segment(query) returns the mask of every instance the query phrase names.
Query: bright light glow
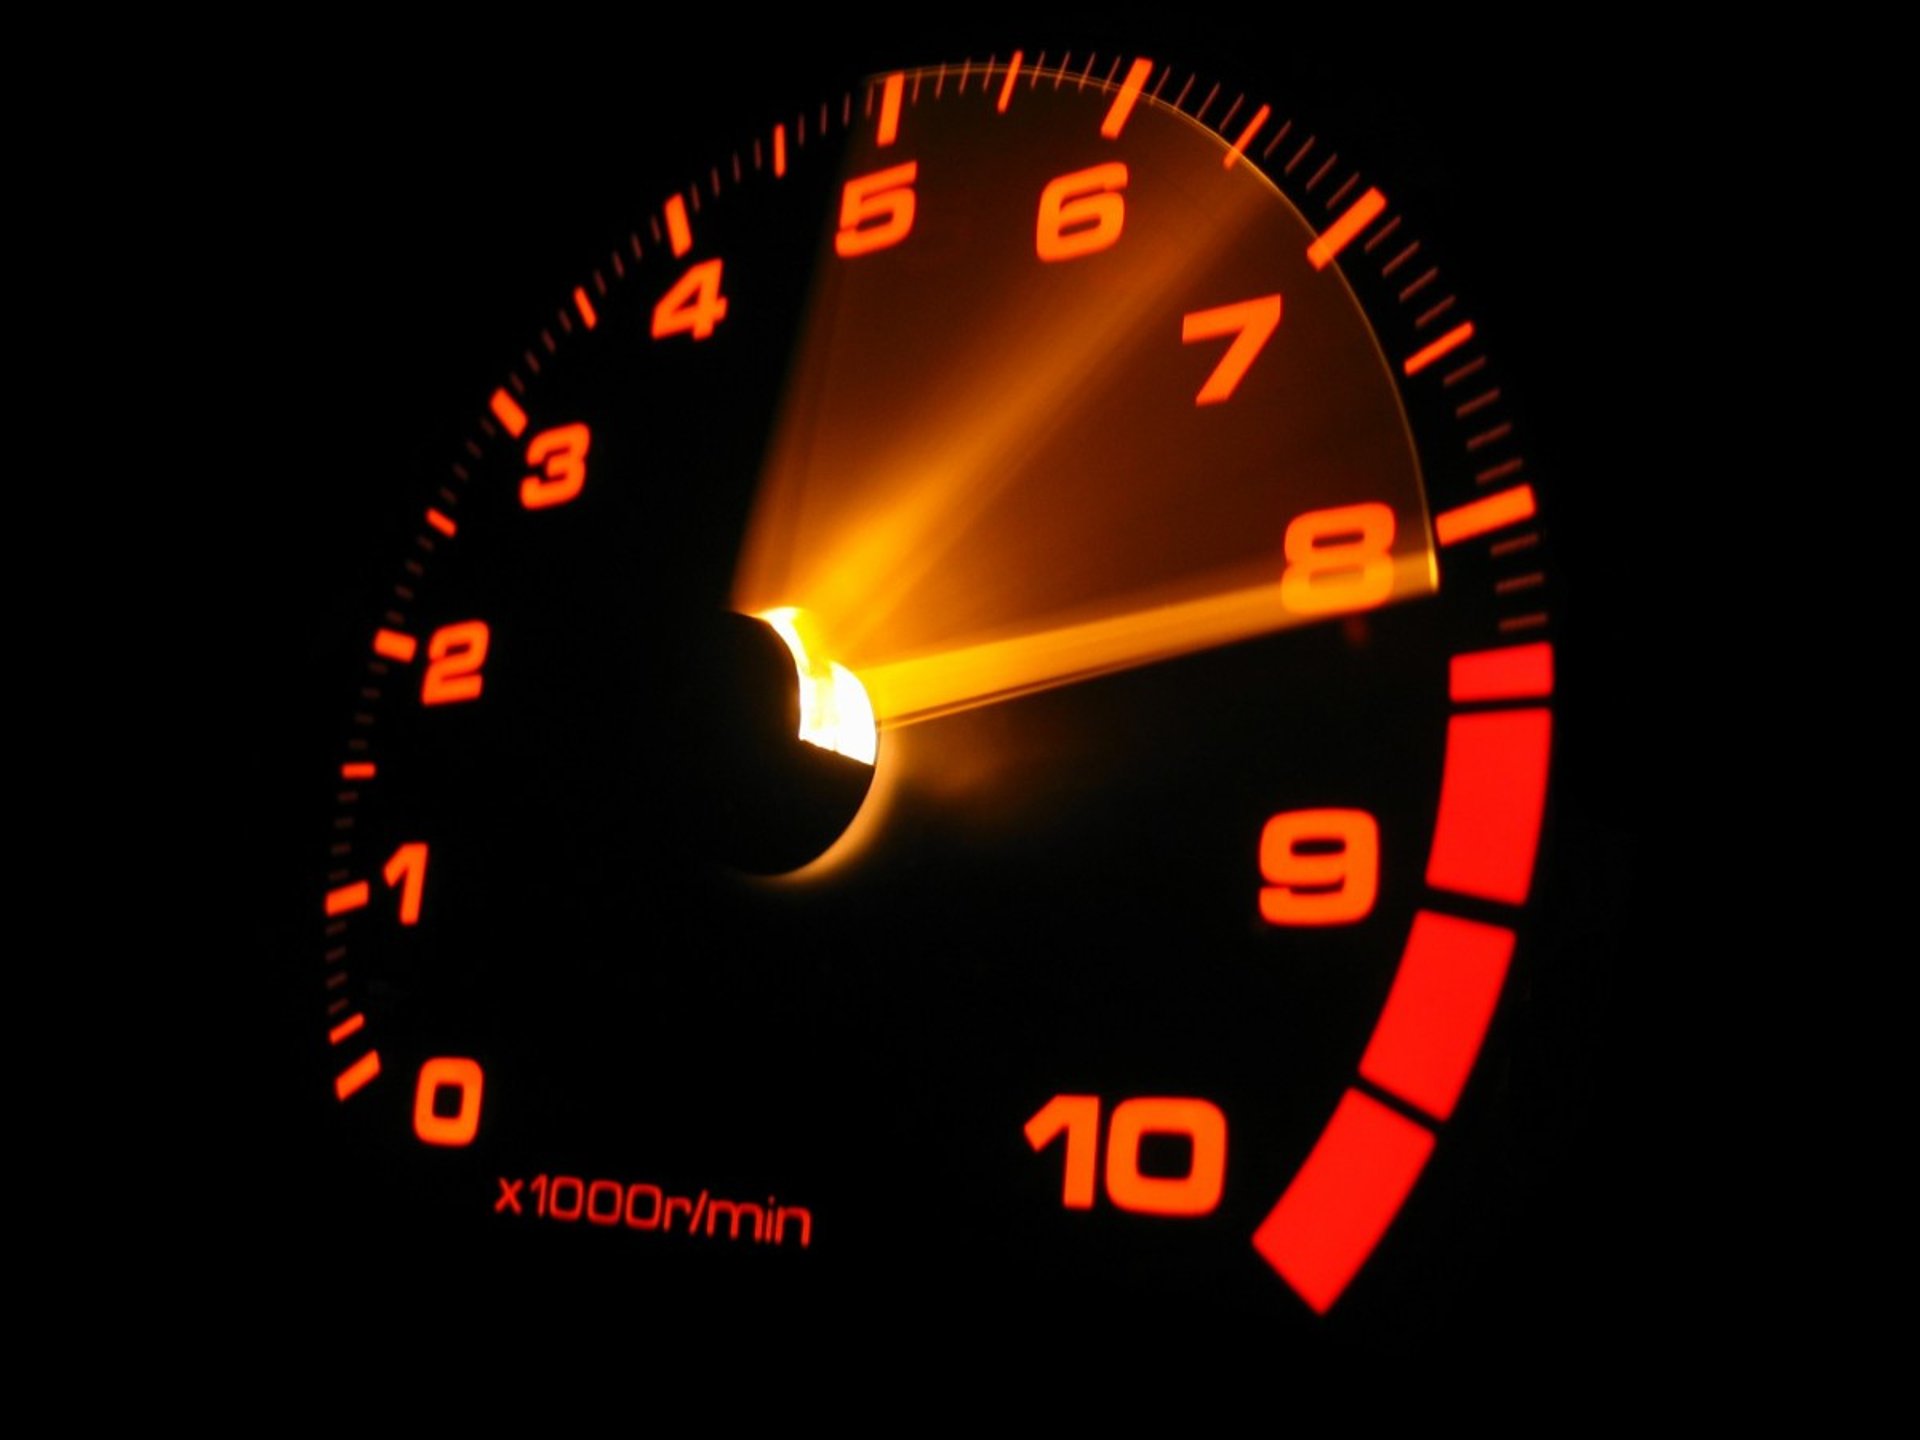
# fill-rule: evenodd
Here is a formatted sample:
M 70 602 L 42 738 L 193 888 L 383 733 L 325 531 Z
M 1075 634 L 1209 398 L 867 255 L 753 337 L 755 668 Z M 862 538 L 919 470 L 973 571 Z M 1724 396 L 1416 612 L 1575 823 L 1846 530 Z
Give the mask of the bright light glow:
M 821 266 L 748 523 L 729 603 L 745 615 L 801 601 L 889 727 L 1327 619 L 1367 603 L 1399 604 L 1436 590 L 1427 504 L 1393 373 L 1346 286 L 1312 284 L 1286 291 L 1286 328 L 1313 343 L 1283 344 L 1277 329 L 1240 382 L 1291 398 L 1283 408 L 1194 403 L 1207 360 L 1183 343 L 1184 316 L 1285 291 L 1314 235 L 1253 165 L 1237 165 L 1194 187 L 1187 131 L 1134 125 L 1127 130 L 1129 188 L 1177 199 L 1124 220 L 1125 239 L 1099 253 L 1044 266 L 1010 248 L 1000 263 L 958 267 L 931 288 L 915 267 L 854 262 Z M 1330 570 L 1313 584 L 1343 602 L 1322 615 L 1290 611 L 1281 593 L 1286 532 L 1301 516 L 1382 505 L 1395 521 L 1384 582 L 1363 546 L 1344 591 Z M 975 197 L 968 232 L 1039 235 L 1036 192 L 1006 185 L 998 146 L 944 158 L 940 184 Z M 936 207 L 921 205 L 907 245 L 955 243 Z M 871 143 L 848 160 L 849 177 L 874 173 L 884 155 Z M 998 124 L 1023 124 L 1024 98 Z M 1097 190 L 1120 211 L 1127 191 Z M 1205 476 L 1206 504 L 1195 504 L 1195 476 Z
M 1268 582 L 1174 603 L 1142 602 L 1137 610 L 1121 605 L 1117 614 L 862 668 L 876 712 L 890 724 L 902 724 L 1222 646 L 1314 621 L 1317 617 L 1288 608 L 1279 584 Z M 1418 593 L 1427 576 L 1425 554 L 1394 556 L 1394 593 Z
M 843 666 L 820 656 L 816 629 L 810 617 L 796 607 L 781 607 L 762 612 L 758 617 L 776 631 L 794 657 L 799 687 L 799 739 L 872 766 L 877 754 L 877 731 L 873 707 L 862 682 Z

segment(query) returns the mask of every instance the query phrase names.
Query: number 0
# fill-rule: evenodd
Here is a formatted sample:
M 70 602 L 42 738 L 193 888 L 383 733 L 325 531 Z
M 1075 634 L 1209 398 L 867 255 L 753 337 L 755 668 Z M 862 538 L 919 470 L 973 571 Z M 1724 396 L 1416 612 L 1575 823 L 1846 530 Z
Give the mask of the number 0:
M 422 1063 L 417 1083 L 413 1118 L 416 1135 L 423 1143 L 457 1148 L 470 1144 L 477 1133 L 481 1116 L 483 1071 L 475 1060 L 459 1057 L 434 1057 Z M 455 1091 L 459 1102 L 453 1115 L 438 1114 L 438 1100 L 442 1089 Z

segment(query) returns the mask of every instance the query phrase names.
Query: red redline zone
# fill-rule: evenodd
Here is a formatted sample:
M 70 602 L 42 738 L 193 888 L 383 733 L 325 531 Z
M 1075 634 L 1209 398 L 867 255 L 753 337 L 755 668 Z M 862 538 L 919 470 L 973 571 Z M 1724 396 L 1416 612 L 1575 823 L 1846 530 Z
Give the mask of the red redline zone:
M 1449 667 L 1449 698 L 1454 704 L 1505 700 L 1548 698 L 1553 691 L 1553 659 L 1551 643 L 1545 641 L 1454 655 Z
M 1450 1117 L 1479 1053 L 1503 987 L 1514 944 L 1513 931 L 1424 909 L 1416 914 L 1406 948 L 1359 1068 L 1363 1079 L 1441 1122 Z
M 1517 905 L 1524 903 L 1529 893 L 1545 804 L 1551 744 L 1551 711 L 1542 707 L 1457 714 L 1449 722 L 1439 808 L 1426 873 L 1426 884 L 1436 889 Z
M 1374 1249 L 1406 1199 L 1434 1148 L 1435 1136 L 1424 1127 L 1356 1089 L 1348 1090 L 1301 1168 L 1252 1238 L 1255 1249 L 1315 1312 L 1324 1314 L 1337 1300 Z

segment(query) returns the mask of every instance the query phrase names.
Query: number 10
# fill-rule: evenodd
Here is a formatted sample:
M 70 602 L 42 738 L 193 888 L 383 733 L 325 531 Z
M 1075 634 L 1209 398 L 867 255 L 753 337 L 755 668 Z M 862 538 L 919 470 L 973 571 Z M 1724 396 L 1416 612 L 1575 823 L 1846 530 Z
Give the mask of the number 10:
M 1218 1206 L 1223 1191 L 1226 1156 L 1226 1122 L 1223 1112 L 1209 1101 L 1194 1098 L 1136 1097 L 1117 1104 L 1108 1125 L 1105 1181 L 1108 1198 L 1118 1208 L 1139 1213 L 1189 1217 L 1209 1214 Z M 1094 1204 L 1096 1159 L 1101 1103 L 1097 1096 L 1056 1095 L 1027 1121 L 1023 1131 L 1032 1149 L 1041 1151 L 1063 1132 L 1066 1137 L 1062 1203 L 1065 1208 L 1088 1209 Z M 1152 1176 L 1140 1172 L 1140 1147 L 1148 1134 L 1184 1136 L 1191 1147 L 1187 1173 L 1182 1176 Z

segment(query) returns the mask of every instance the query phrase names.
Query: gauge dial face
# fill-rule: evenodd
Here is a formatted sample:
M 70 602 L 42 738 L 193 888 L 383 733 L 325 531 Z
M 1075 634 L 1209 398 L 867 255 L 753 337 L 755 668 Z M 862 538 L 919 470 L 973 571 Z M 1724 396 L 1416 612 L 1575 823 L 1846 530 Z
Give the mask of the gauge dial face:
M 418 483 L 417 533 L 365 629 L 365 669 L 341 749 L 322 921 L 325 1080 L 336 1108 L 338 1202 L 417 1261 L 494 1262 L 657 1295 L 868 1296 L 906 1314 L 989 1293 L 1080 1312 L 1235 1313 L 1281 1329 L 1323 1325 L 1392 1253 L 1395 1227 L 1464 1107 L 1523 944 L 1548 778 L 1554 677 L 1537 496 L 1471 318 L 1388 193 L 1281 112 L 1131 56 L 1061 69 L 1019 54 L 874 75 L 690 167 L 683 189 L 634 198 L 640 223 L 595 258 L 475 406 L 465 443 Z

